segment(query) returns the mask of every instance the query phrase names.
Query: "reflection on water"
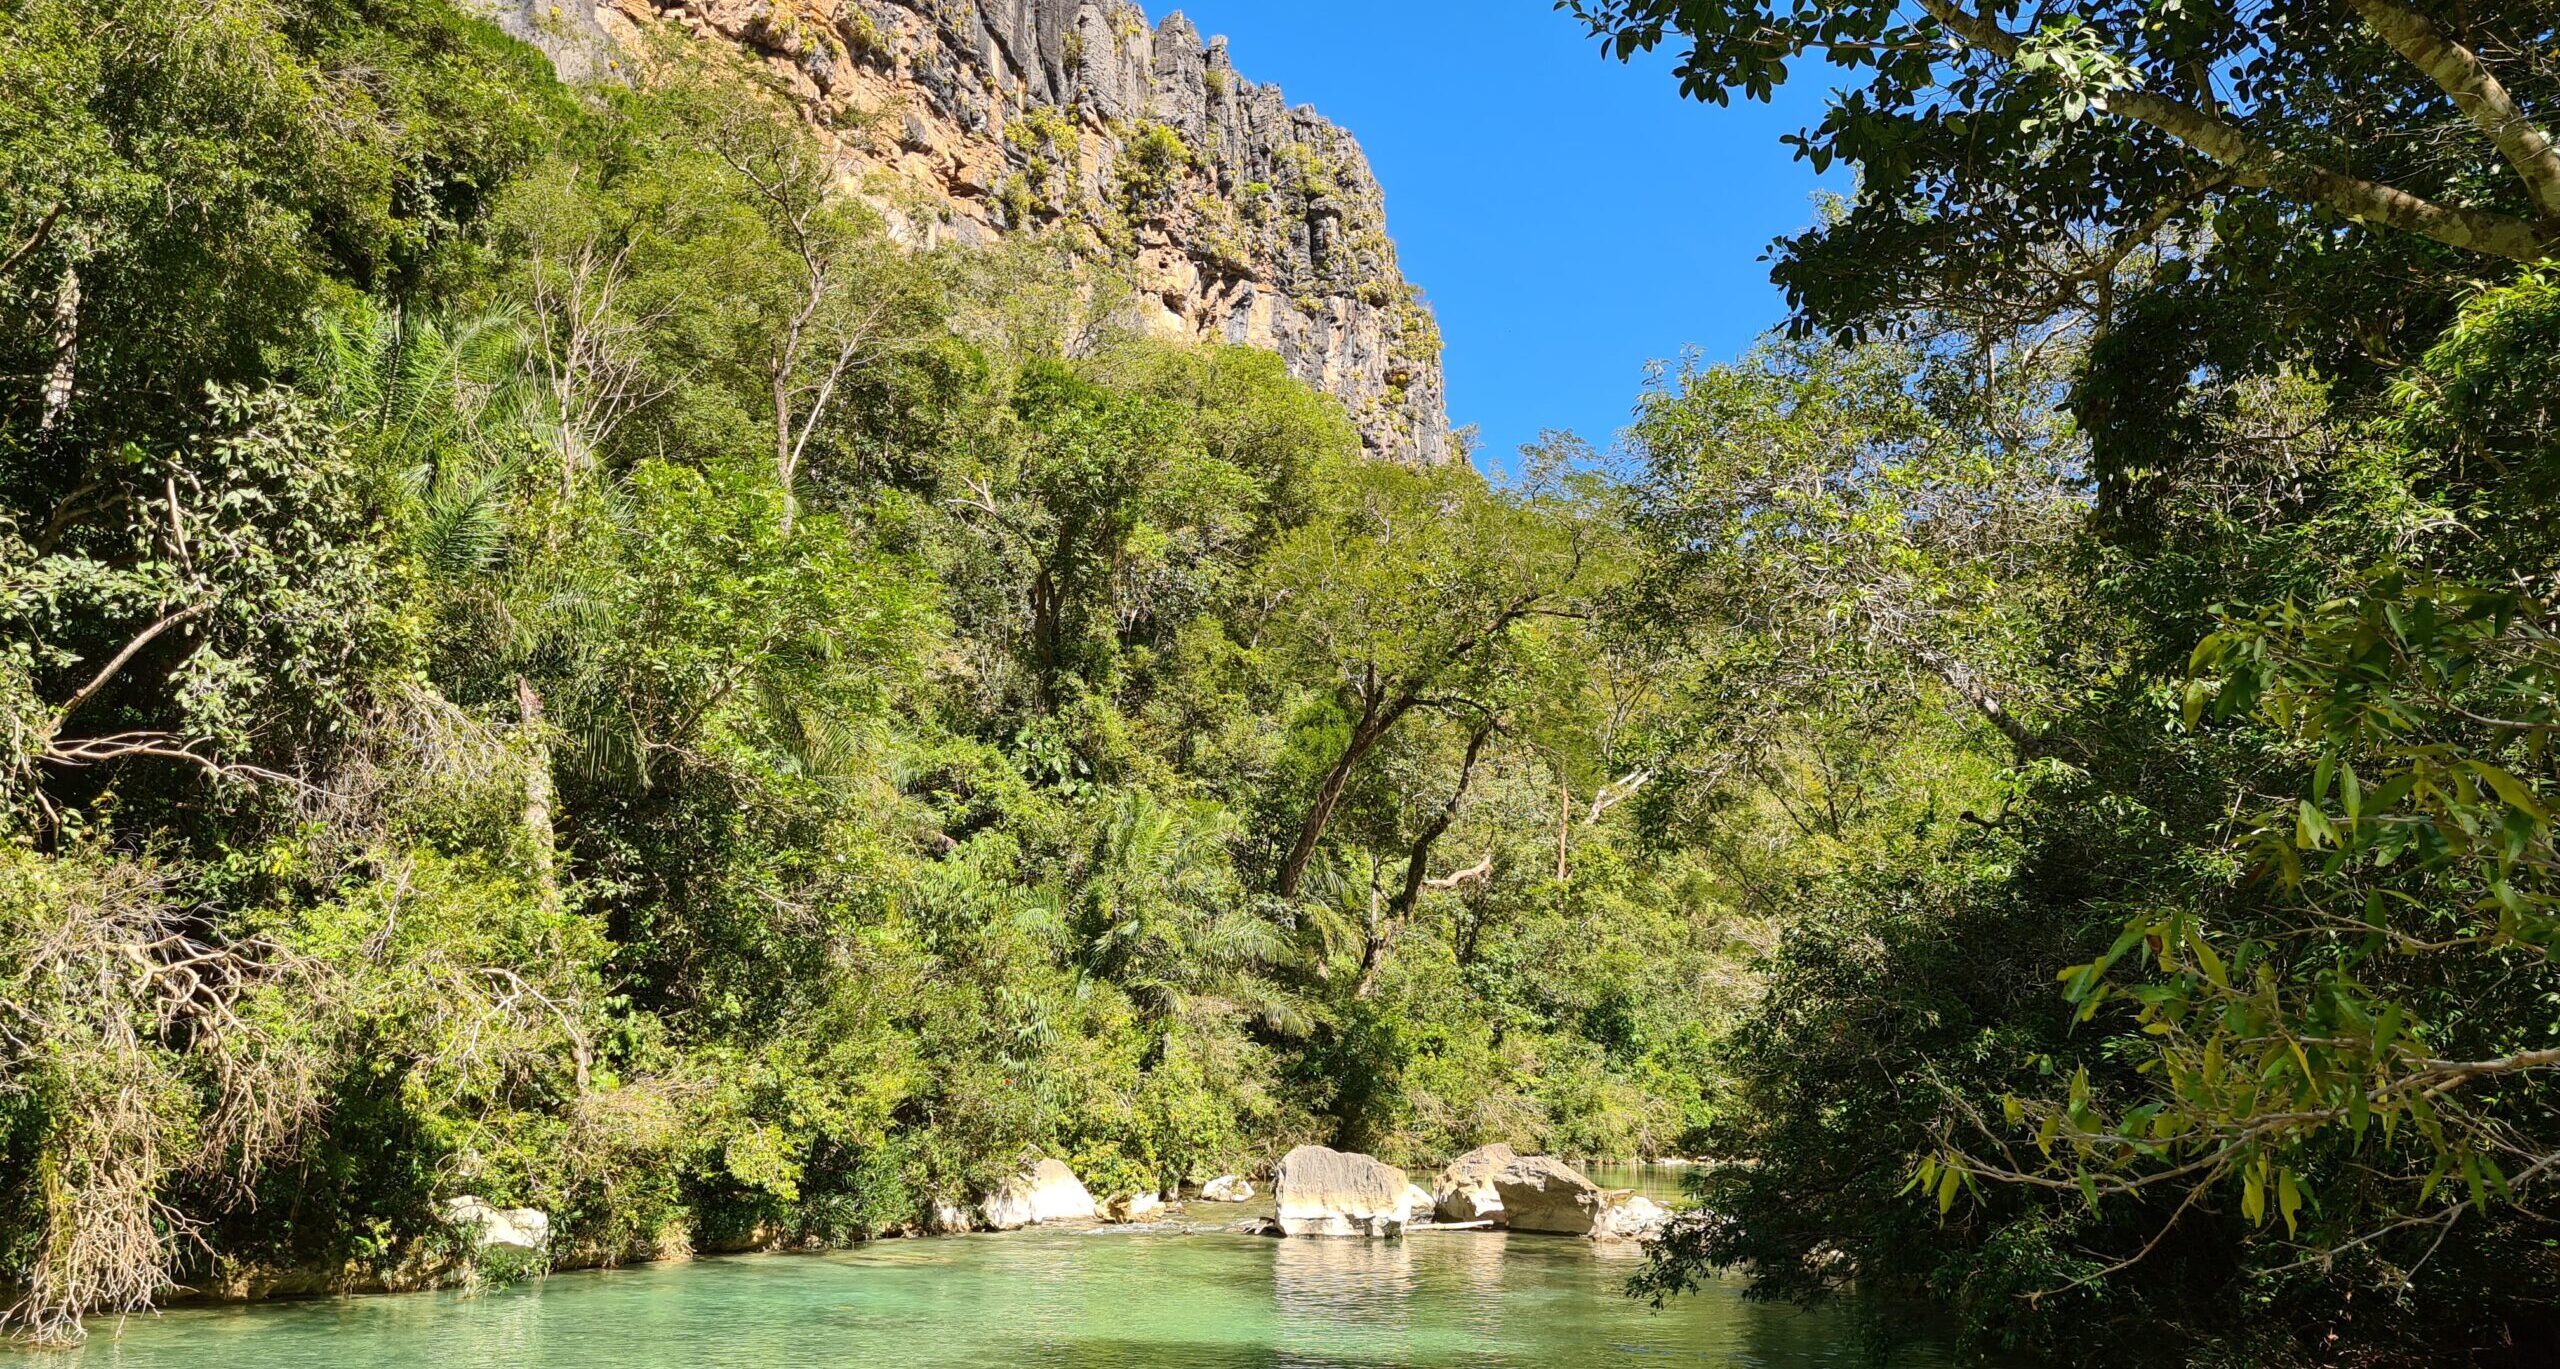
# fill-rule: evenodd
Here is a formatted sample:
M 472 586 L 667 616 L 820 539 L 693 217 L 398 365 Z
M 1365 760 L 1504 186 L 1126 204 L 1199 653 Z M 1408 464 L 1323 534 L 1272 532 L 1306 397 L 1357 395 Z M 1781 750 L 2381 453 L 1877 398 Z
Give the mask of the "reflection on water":
M 1688 1203 L 1683 1187 L 1685 1179 L 1692 1171 L 1689 1167 L 1624 1163 L 1590 1162 L 1576 1167 L 1602 1188 L 1630 1190 L 1667 1206 L 1679 1206 Z
M 476 1298 L 442 1294 L 183 1311 L 132 1323 L 119 1341 L 102 1335 L 87 1351 L 24 1360 L 43 1369 L 658 1369 L 737 1365 L 738 1369 L 1013 1369 L 1514 1369 L 1668 1364 L 1783 1369 L 1860 1364 L 1843 1319 L 1745 1303 L 1734 1286 L 1716 1285 L 1658 1315 L 1621 1295 L 1630 1264 L 1581 1240 L 1484 1232 L 1416 1233 L 1399 1242 L 1280 1240 L 1239 1235 L 1046 1231 L 919 1242 L 885 1242 L 841 1255 L 743 1258 L 554 1277 L 540 1285 Z

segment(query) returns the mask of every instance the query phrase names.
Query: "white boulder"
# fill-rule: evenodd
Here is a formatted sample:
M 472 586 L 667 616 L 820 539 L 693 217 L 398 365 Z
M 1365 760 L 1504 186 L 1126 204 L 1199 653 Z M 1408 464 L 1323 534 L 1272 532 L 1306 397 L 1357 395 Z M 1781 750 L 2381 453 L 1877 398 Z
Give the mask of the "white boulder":
M 1378 1238 L 1400 1235 L 1410 1219 L 1412 1190 L 1404 1171 L 1365 1155 L 1345 1153 L 1308 1144 L 1291 1150 L 1280 1163 L 1274 1181 L 1278 1225 L 1287 1236 L 1358 1236 Z
M 1112 1198 L 1106 1205 L 1105 1212 L 1108 1220 L 1115 1223 L 1130 1223 L 1146 1220 L 1161 1213 L 1165 1205 L 1159 1196 L 1152 1192 Z
M 1032 1225 L 1071 1220 L 1090 1220 L 1098 1214 L 1094 1199 L 1065 1163 L 1045 1158 L 1031 1168 L 1000 1183 L 980 1205 L 984 1224 L 992 1230 L 1009 1231 Z
M 1409 1224 L 1427 1224 L 1435 1220 L 1435 1206 L 1433 1192 L 1416 1184 L 1408 1183 L 1406 1197 Z
M 445 1223 L 469 1234 L 475 1250 L 503 1249 L 536 1253 L 547 1248 L 550 1238 L 550 1222 L 547 1214 L 532 1208 L 500 1209 L 480 1197 L 466 1195 L 445 1201 L 440 1211 Z
M 1657 1236 L 1670 1217 L 1670 1210 L 1652 1200 L 1637 1194 L 1613 1195 L 1615 1200 L 1598 1215 L 1589 1234 L 1594 1240 L 1644 1240 Z
M 1256 1190 L 1250 1182 L 1238 1176 L 1227 1175 L 1213 1179 L 1203 1186 L 1200 1197 L 1205 1201 L 1225 1203 L 1240 1203 L 1249 1201 L 1255 1196 Z

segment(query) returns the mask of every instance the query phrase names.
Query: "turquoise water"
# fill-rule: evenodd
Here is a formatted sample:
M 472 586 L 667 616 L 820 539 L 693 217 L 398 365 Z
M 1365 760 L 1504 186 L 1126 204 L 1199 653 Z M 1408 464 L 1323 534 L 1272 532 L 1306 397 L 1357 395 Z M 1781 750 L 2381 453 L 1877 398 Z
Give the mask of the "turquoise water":
M 1033 1365 L 1056 1369 L 1391 1369 L 1709 1365 L 1773 1369 L 1861 1363 L 1843 1318 L 1745 1303 L 1729 1283 L 1655 1313 L 1620 1292 L 1636 1258 L 1577 1240 L 1470 1231 L 1412 1235 L 1399 1242 L 1268 1239 L 1179 1226 L 1153 1230 L 1045 1231 L 878 1243 L 845 1254 L 747 1257 L 553 1276 L 537 1284 L 485 1295 L 429 1294 L 177 1311 L 115 1327 L 101 1323 L 86 1350 L 25 1360 L 52 1369 L 475 1369 L 522 1366 L 667 1369 L 683 1366 L 945 1369 Z M 1226 1221 L 1238 1210 L 1193 1204 L 1188 1217 Z

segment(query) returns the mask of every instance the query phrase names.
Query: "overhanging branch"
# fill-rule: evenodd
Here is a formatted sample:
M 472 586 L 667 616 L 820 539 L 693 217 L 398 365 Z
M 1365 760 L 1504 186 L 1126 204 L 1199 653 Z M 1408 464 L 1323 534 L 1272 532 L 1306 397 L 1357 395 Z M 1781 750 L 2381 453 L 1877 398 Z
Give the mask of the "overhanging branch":
M 2105 110 L 2158 130 L 2220 164 L 2235 184 L 2272 191 L 2323 206 L 2357 221 L 2370 222 L 2470 251 L 2535 264 L 2560 254 L 2560 214 L 2538 222 L 2514 215 L 2446 206 L 2398 188 L 2359 178 L 2306 160 L 2266 142 L 2210 110 L 2147 91 L 2119 90 L 2106 94 Z M 1922 8 L 1950 32 L 2006 62 L 2016 63 L 2022 39 L 1949 0 L 1918 0 Z M 2509 129 L 2510 143 L 2522 136 Z

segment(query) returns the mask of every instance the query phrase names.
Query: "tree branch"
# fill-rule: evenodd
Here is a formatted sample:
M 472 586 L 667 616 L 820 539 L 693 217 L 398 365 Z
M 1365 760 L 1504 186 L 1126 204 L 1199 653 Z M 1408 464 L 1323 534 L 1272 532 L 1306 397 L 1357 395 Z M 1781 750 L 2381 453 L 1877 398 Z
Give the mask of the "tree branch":
M 94 697 L 141 651 L 158 637 L 173 627 L 201 616 L 213 606 L 209 600 L 165 616 L 138 634 L 84 686 L 78 690 L 56 711 L 54 726 L 56 731 L 80 708 Z
M 2107 93 L 2105 110 L 2147 125 L 2221 164 L 2235 184 L 2277 192 L 2326 207 L 2357 221 L 2369 221 L 2467 250 L 2526 263 L 2539 263 L 2560 252 L 2560 215 L 2536 222 L 2508 214 L 2448 207 L 2400 189 L 2355 177 L 2294 157 L 2206 109 L 2145 91 L 2126 89 Z M 1992 22 L 1963 10 L 1952 0 L 1918 0 L 1922 8 L 1946 28 L 1968 42 L 2014 65 L 2022 40 Z
M 2526 116 L 2503 85 L 2475 53 L 2446 37 L 2424 17 L 2394 0 L 2347 0 L 2363 21 L 2448 94 L 2458 110 L 2498 148 L 2520 176 L 2543 219 L 2560 219 L 2560 147 Z
M 64 205 L 57 204 L 47 212 L 27 239 L 4 260 L 0 260 L 0 277 L 7 276 L 46 241 L 52 228 L 64 212 Z
M 1422 887 L 1426 890 L 1445 892 L 1486 877 L 1492 872 L 1494 857 L 1489 851 L 1474 865 L 1447 875 L 1424 880 Z
M 1440 885 L 1426 878 L 1432 848 L 1453 822 L 1469 790 L 1485 746 L 1497 729 L 1490 717 L 1478 725 L 1470 735 L 1462 765 L 1451 794 L 1416 839 L 1410 852 L 1402 888 L 1384 922 L 1374 919 L 1365 944 L 1361 970 L 1354 991 L 1355 999 L 1369 999 L 1376 990 L 1386 954 L 1427 888 L 1452 888 L 1491 869 L 1492 856 L 1488 852 L 1481 872 L 1461 872 Z

